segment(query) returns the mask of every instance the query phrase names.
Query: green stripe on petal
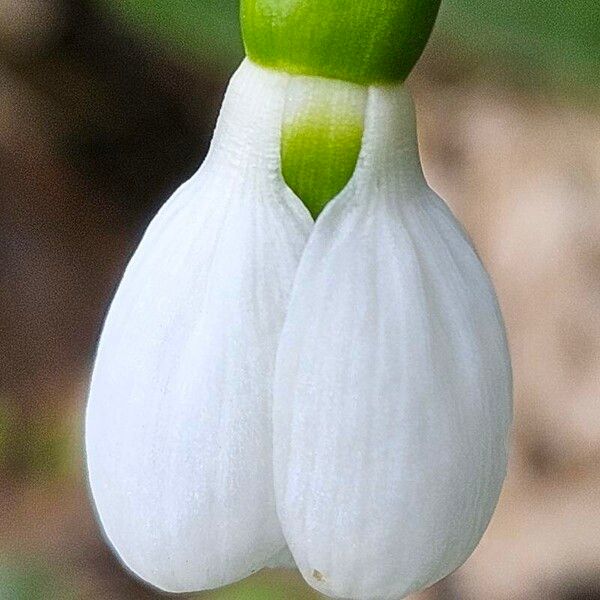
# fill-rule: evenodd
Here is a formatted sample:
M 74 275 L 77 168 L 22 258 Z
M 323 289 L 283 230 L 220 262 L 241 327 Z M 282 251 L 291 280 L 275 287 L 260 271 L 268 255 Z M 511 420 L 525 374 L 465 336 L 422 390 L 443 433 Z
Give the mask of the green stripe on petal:
M 288 90 L 282 129 L 281 152 L 283 177 L 288 185 L 304 203 L 315 219 L 328 202 L 343 190 L 353 174 L 361 148 L 368 91 L 366 87 L 340 81 L 311 77 L 296 77 L 291 80 Z

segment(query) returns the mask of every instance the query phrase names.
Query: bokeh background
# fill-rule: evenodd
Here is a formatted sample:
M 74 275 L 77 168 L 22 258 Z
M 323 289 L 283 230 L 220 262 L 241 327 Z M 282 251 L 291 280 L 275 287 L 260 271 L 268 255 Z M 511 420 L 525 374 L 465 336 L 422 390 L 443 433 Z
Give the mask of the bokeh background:
M 161 597 L 126 574 L 103 543 L 87 496 L 81 439 L 86 389 L 96 341 L 107 304 L 125 264 L 148 221 L 170 192 L 196 169 L 205 154 L 227 79 L 242 55 L 234 0 L 0 0 L 0 596 L 1 600 L 148 599 Z M 509 477 L 491 527 L 473 557 L 457 573 L 417 598 L 426 600 L 600 600 L 600 6 L 596 0 L 445 0 L 431 44 L 408 82 L 416 97 L 424 168 L 431 186 L 444 196 L 467 227 L 495 281 L 506 318 L 515 371 L 516 424 Z M 262 573 L 239 586 L 201 598 L 253 600 L 315 598 L 297 576 L 275 571 Z

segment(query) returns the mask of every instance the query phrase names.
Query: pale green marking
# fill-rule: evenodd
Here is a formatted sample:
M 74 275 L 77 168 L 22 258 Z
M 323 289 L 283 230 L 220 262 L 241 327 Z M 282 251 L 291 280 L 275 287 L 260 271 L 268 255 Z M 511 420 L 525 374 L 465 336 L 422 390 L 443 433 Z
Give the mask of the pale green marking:
M 348 83 L 317 78 L 299 77 L 293 80 L 289 87 L 282 131 L 281 150 L 282 170 L 285 181 L 307 207 L 315 219 L 328 202 L 342 191 L 353 175 L 361 149 L 367 96 L 367 88 Z

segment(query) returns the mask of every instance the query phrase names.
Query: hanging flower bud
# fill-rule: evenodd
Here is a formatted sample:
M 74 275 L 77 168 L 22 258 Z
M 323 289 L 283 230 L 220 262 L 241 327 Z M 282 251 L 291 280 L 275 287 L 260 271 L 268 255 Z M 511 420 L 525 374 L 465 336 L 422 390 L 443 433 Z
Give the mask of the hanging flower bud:
M 432 584 L 462 564 L 481 538 L 495 507 L 505 474 L 511 411 L 511 372 L 503 325 L 493 288 L 470 242 L 444 203 L 428 188 L 419 163 L 413 106 L 402 81 L 425 44 L 440 1 L 308 0 L 242 0 L 242 18 L 249 59 L 244 62 L 230 84 L 208 157 L 198 173 L 160 210 L 131 261 L 107 317 L 96 360 L 87 415 L 86 440 L 91 488 L 105 533 L 126 565 L 150 584 L 170 592 L 197 591 L 227 585 L 265 566 L 297 566 L 309 584 L 331 597 L 354 600 L 397 599 Z

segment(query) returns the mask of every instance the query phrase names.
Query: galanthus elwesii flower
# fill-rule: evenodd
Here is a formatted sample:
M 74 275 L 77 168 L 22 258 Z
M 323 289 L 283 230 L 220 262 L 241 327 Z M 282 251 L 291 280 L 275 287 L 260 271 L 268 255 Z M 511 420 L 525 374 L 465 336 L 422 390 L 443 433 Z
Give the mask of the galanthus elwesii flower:
M 511 419 L 511 372 L 502 320 L 492 285 L 468 238 L 448 208 L 428 187 L 420 167 L 413 104 L 402 82 L 426 42 L 439 2 L 380 3 L 373 0 L 244 0 L 241 8 L 248 56 L 230 82 L 209 154 L 197 174 L 172 197 L 154 219 L 126 271 L 109 312 L 98 349 L 86 419 L 86 448 L 92 493 L 105 534 L 126 566 L 148 583 L 171 593 L 220 588 L 266 566 L 297 567 L 311 586 L 330 597 L 363 600 L 400 598 L 434 583 L 459 567 L 476 547 L 494 511 L 506 472 L 508 435 Z M 365 41 L 364 29 L 381 34 Z

